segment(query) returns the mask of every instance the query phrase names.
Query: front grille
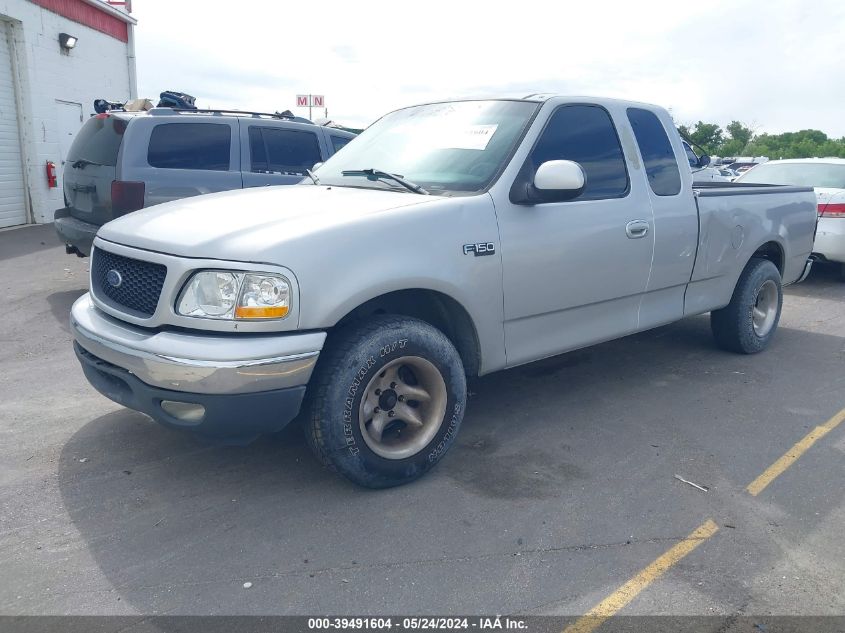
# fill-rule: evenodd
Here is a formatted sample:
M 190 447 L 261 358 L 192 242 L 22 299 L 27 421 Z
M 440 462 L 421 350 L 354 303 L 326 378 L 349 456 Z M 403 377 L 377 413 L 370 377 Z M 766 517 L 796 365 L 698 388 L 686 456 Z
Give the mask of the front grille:
M 118 255 L 95 247 L 92 257 L 91 272 L 92 288 L 96 296 L 116 309 L 128 311 L 137 315 L 148 317 L 153 315 L 157 306 L 167 271 L 166 266 Z M 109 280 L 109 273 L 113 271 L 117 272 Z

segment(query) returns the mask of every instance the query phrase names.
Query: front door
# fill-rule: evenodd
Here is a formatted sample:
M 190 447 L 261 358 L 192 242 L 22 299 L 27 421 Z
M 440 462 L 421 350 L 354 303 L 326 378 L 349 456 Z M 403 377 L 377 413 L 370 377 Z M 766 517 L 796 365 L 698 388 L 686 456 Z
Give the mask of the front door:
M 523 205 L 496 199 L 502 254 L 506 352 L 509 367 L 637 331 L 639 304 L 649 281 L 654 243 L 652 207 L 642 187 L 632 186 L 619 138 L 610 114 L 600 106 L 588 104 L 566 105 L 559 106 L 551 115 L 517 178 L 531 178 L 539 165 L 550 160 L 566 159 L 578 162 L 586 173 L 586 188 L 580 196 L 571 201 Z

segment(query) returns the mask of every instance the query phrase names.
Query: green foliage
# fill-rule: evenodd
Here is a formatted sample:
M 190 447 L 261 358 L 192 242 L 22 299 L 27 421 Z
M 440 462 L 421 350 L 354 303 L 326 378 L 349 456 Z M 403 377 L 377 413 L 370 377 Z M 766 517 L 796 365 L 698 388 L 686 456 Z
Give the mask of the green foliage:
M 716 124 L 705 123 L 699 120 L 690 132 L 688 138 L 695 144 L 702 148 L 710 155 L 716 154 L 718 148 L 723 144 L 723 130 Z
M 733 121 L 725 127 L 730 137 L 730 142 L 733 141 L 742 151 L 749 142 L 753 136 L 753 132 L 751 128 L 744 126 L 740 121 Z
M 690 139 L 703 148 L 710 154 L 726 157 L 743 156 L 766 156 L 772 159 L 788 158 L 839 157 L 845 158 L 845 137 L 838 139 L 831 139 L 822 131 L 810 129 L 779 134 L 754 134 L 752 129 L 738 121 L 732 121 L 724 130 L 716 124 L 699 121 L 693 127 L 682 125 L 678 126 L 679 132 L 686 138 Z

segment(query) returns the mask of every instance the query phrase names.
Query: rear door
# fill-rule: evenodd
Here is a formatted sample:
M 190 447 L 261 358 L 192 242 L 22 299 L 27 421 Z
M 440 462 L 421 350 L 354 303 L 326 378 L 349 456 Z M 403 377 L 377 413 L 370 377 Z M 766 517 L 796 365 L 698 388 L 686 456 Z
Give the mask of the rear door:
M 210 116 L 205 120 L 192 119 L 184 122 L 176 120 L 160 121 L 154 116 L 144 115 L 132 127 L 132 136 L 127 140 L 122 159 L 120 179 L 128 181 L 143 181 L 145 185 L 145 207 L 186 197 L 241 188 L 242 182 L 240 171 L 240 146 L 238 139 L 239 122 L 235 117 Z
M 316 164 L 323 161 L 330 155 L 324 138 L 319 133 L 319 128 L 305 124 L 273 125 L 265 120 L 252 121 L 242 120 L 241 141 L 244 148 L 242 163 L 244 187 L 251 187 L 273 185 L 290 185 L 299 183 Z

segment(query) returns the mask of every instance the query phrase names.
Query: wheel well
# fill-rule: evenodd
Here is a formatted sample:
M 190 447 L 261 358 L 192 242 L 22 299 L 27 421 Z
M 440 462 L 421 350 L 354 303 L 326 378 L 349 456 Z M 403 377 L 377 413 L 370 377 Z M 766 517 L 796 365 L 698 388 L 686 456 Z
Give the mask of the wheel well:
M 764 244 L 757 249 L 751 257 L 768 259 L 774 263 L 781 275 L 784 273 L 784 255 L 781 247 L 777 242 L 771 241 Z
M 361 320 L 375 314 L 395 314 L 417 318 L 428 323 L 442 331 L 451 341 L 460 355 L 467 374 L 471 376 L 477 375 L 480 365 L 480 349 L 477 333 L 471 318 L 463 306 L 449 296 L 439 292 L 425 289 L 409 289 L 389 293 L 372 299 L 354 309 L 340 320 L 335 327 L 339 327 L 354 321 Z

